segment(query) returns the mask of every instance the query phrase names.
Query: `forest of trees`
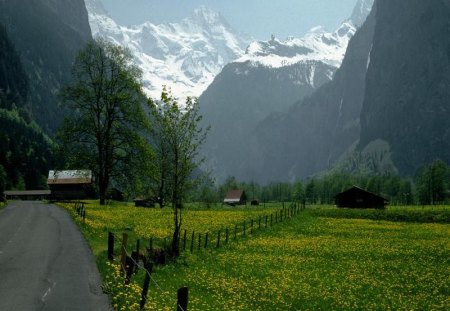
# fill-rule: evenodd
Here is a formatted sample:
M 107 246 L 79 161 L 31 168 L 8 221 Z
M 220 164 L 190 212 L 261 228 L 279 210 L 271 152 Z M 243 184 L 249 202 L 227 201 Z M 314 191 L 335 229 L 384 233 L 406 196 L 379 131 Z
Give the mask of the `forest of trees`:
M 216 187 L 213 183 L 201 185 L 192 200 L 208 204 L 222 201 L 227 191 L 233 189 L 244 189 L 249 200 L 256 199 L 261 203 L 266 202 L 290 202 L 295 201 L 300 202 L 304 201 L 308 204 L 334 204 L 334 195 L 346 190 L 355 185 L 374 193 L 382 196 L 389 200 L 391 205 L 404 205 L 419 204 L 423 205 L 444 204 L 450 202 L 450 167 L 441 160 L 437 160 L 432 163 L 424 166 L 418 170 L 414 177 L 403 178 L 395 174 L 377 175 L 360 175 L 334 172 L 306 180 L 293 182 L 276 182 L 262 186 L 252 182 L 248 183 L 240 182 L 233 177 L 229 177 L 225 182 Z

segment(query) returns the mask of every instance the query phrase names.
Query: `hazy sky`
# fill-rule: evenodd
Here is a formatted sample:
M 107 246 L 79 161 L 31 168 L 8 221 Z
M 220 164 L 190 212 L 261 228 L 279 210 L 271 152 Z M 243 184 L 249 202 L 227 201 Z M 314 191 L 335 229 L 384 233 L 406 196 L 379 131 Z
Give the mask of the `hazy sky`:
M 189 15 L 196 7 L 203 5 L 220 12 L 236 30 L 247 33 L 257 39 L 269 39 L 271 34 L 283 39 L 291 35 L 298 37 L 302 36 L 311 28 L 318 25 L 324 26 L 329 30 L 334 30 L 344 20 L 349 17 L 357 0 L 102 0 L 103 4 L 115 20 L 124 25 L 138 24 L 147 21 L 158 24 L 164 22 L 176 22 Z

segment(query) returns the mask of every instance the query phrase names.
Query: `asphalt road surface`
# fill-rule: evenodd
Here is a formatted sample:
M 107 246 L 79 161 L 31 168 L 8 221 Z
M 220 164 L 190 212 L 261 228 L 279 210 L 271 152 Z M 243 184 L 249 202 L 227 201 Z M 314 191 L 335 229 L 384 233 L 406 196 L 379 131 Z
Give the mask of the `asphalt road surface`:
M 51 310 L 59 311 L 70 310 L 111 310 L 108 297 L 102 293 L 100 277 L 92 254 L 86 241 L 65 210 L 53 205 L 27 201 L 17 201 L 11 203 L 0 212 L 0 310 L 5 311 Z

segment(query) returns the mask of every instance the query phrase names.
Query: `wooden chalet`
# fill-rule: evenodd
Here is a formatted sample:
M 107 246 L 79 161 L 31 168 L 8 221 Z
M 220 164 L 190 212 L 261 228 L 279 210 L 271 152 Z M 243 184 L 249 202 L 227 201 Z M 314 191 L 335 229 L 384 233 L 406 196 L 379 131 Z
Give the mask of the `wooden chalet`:
M 389 202 L 388 200 L 380 196 L 365 190 L 354 185 L 353 187 L 335 196 L 335 203 L 337 207 L 358 208 L 369 208 L 384 209 Z
M 53 170 L 49 172 L 47 183 L 51 191 L 51 200 L 69 200 L 92 199 L 96 197 L 92 174 L 91 170 L 73 170 L 55 171 Z
M 247 198 L 244 190 L 230 190 L 226 195 L 223 202 L 226 204 L 234 206 L 237 205 L 246 205 L 247 203 Z

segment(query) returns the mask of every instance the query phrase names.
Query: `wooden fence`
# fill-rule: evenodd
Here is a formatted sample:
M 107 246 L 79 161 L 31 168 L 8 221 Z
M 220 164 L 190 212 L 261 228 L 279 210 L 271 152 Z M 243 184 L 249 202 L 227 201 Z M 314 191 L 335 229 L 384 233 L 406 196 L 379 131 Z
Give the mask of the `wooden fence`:
M 257 232 L 284 222 L 297 215 L 306 208 L 304 204 L 293 203 L 286 207 L 283 202 L 283 207 L 275 212 L 270 214 L 260 215 L 256 218 L 248 219 L 236 224 L 230 228 L 226 228 L 215 231 L 199 232 L 184 230 L 180 236 L 179 240 L 179 244 L 180 251 L 190 251 L 191 253 L 205 249 L 217 249 L 243 237 L 250 236 Z M 130 255 L 128 251 L 129 247 L 128 233 L 122 233 L 122 237 L 118 237 L 117 235 L 109 231 L 107 244 L 108 246 L 107 256 L 110 261 L 114 261 L 114 257 L 118 249 L 120 254 L 120 263 L 122 271 L 125 277 L 125 283 L 129 283 L 134 273 L 141 269 L 146 273 L 142 289 L 140 304 L 142 310 L 145 306 L 150 280 L 158 287 L 160 288 L 158 284 L 152 277 L 153 264 L 158 262 L 150 261 L 151 255 L 159 250 L 164 253 L 171 244 L 172 240 L 168 238 L 161 239 L 151 238 L 147 241 L 148 246 L 141 245 L 141 240 L 137 240 Z M 188 287 L 183 287 L 178 289 L 176 307 L 178 311 L 186 311 L 188 304 Z M 83 204 L 77 206 L 76 210 L 78 214 L 85 218 L 85 209 Z M 115 248 L 115 243 L 116 239 L 120 244 L 120 248 Z

